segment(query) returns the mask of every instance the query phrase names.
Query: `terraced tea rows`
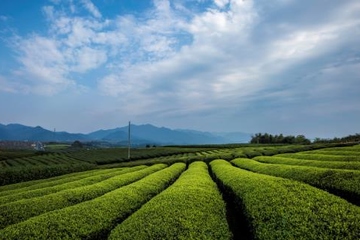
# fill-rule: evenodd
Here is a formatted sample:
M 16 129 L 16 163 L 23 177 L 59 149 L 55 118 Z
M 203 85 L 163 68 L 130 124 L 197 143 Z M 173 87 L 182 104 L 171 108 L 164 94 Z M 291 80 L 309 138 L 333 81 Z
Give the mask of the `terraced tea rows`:
M 56 211 L 50 211 L 27 220 L 7 227 L 0 231 L 0 239 L 27 239 L 31 238 L 42 239 L 68 239 L 97 238 L 102 237 L 108 233 L 114 226 L 119 221 L 123 220 L 142 205 L 173 182 L 185 168 L 185 164 L 178 163 L 164 169 L 162 164 L 153 166 L 163 169 L 158 171 L 131 184 L 118 188 L 92 200 L 81 202 L 73 206 L 60 209 Z
M 115 228 L 111 233 L 109 239 L 210 239 L 230 239 L 231 235 L 226 220 L 226 215 L 225 204 L 216 185 L 212 180 L 207 169 L 207 165 L 203 162 L 193 162 L 174 184 L 144 205 L 136 212 Z
M 234 200 L 239 207 L 241 207 L 248 222 L 254 239 L 355 239 L 359 237 L 360 215 L 360 208 L 351 204 L 340 198 L 305 184 L 283 178 L 279 178 L 261 174 L 254 173 L 231 166 L 231 164 L 223 160 L 216 160 L 210 163 L 215 175 L 223 189 L 233 196 Z
M 268 164 L 260 163 L 254 160 L 248 159 L 237 159 L 230 161 L 235 165 L 246 170 L 259 173 L 296 180 L 303 182 L 328 191 L 341 196 L 350 201 L 360 206 L 360 171 L 344 170 L 339 170 L 319 168 L 300 166 L 291 166 L 280 164 Z
M 255 157 L 254 160 L 264 163 L 279 164 L 291 165 L 302 166 L 315 167 L 324 168 L 339 169 L 360 170 L 360 161 L 354 161 L 350 162 L 342 160 L 341 162 L 338 158 L 336 161 L 330 161 L 320 160 L 322 161 L 314 160 L 308 160 L 308 158 L 310 158 L 315 155 L 307 155 L 302 158 L 299 157 L 303 157 L 299 154 L 296 155 L 292 155 L 265 156 Z M 328 159 L 330 158 L 325 158 Z
M 360 152 L 360 146 L 315 150 L 309 151 L 315 146 L 263 146 L 258 148 L 252 147 L 212 149 L 134 161 L 112 165 L 108 168 L 92 170 L 45 179 L 8 185 L 0 187 L 0 239 L 233 239 L 360 239 L 360 172 L 357 158 Z M 223 157 L 227 160 L 213 160 Z M 267 158 L 263 155 L 274 155 Z M 295 153 L 300 150 L 307 151 Z M 326 161 L 324 155 L 328 156 Z

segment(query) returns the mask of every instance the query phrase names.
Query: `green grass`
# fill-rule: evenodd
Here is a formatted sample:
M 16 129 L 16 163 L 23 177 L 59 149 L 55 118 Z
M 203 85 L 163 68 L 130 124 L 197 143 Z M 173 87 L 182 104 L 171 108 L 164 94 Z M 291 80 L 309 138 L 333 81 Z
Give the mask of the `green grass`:
M 117 189 L 95 199 L 77 204 L 77 205 L 46 213 L 17 224 L 11 225 L 4 229 L 0 230 L 0 239 L 8 240 L 13 239 L 53 239 L 104 239 L 113 228 L 157 194 L 164 190 L 168 186 L 177 179 L 186 166 L 182 163 L 178 163 L 152 174 L 134 183 Z
M 222 188 L 230 194 L 239 208 L 243 209 L 244 214 L 248 223 L 254 239 L 345 239 L 358 239 L 360 235 L 359 229 L 360 223 L 360 208 L 340 198 L 326 192 L 302 183 L 286 179 L 250 172 L 239 168 L 233 167 L 229 162 L 222 160 L 216 160 L 210 163 L 213 172 Z
M 312 167 L 283 165 L 281 164 L 270 164 L 260 163 L 251 159 L 242 159 L 240 158 L 230 161 L 235 165 L 241 168 L 255 172 L 265 174 L 291 179 L 303 182 L 330 192 L 334 194 L 338 195 L 355 204 L 360 206 L 360 171 L 356 171 L 335 169 L 328 169 Z
M 208 171 L 206 163 L 202 162 L 195 162 L 190 165 L 188 170 L 183 173 L 175 183 L 144 205 L 136 212 L 115 228 L 111 233 L 109 239 L 212 239 L 216 240 L 221 239 L 231 239 L 231 235 L 226 220 L 225 204 L 217 187 L 211 178 Z

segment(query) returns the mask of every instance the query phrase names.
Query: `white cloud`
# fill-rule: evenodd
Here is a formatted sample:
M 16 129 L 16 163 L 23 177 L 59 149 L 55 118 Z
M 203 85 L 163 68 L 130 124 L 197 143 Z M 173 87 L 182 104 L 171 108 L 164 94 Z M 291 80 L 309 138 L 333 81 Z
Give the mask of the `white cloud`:
M 101 18 L 102 16 L 100 12 L 97 8 L 91 1 L 92 0 L 82 0 L 82 4 L 83 3 L 85 8 L 95 17 L 97 18 Z
M 51 116 L 55 119 L 70 113 L 86 121 L 93 131 L 97 126 L 106 127 L 110 121 L 116 127 L 121 119 L 131 119 L 140 123 L 149 122 L 176 127 L 180 126 L 208 130 L 231 130 L 243 128 L 247 131 L 271 131 L 308 133 L 301 130 L 308 126 L 309 131 L 327 124 L 325 131 L 341 128 L 331 123 L 344 117 L 347 127 L 358 127 L 359 93 L 359 51 L 360 2 L 355 0 L 329 2 L 282 0 L 271 1 L 231 0 L 201 0 L 197 1 L 179 0 L 155 0 L 152 7 L 134 15 L 128 14 L 113 16 L 106 15 L 106 6 L 114 1 L 96 1 L 52 0 L 42 9 L 47 22 L 47 27 L 28 35 L 17 35 L 13 40 L 12 50 L 16 53 L 17 67 L 0 72 L 0 91 L 8 93 L 0 96 L 12 95 L 21 98 L 21 93 L 42 103 L 44 98 L 33 94 L 57 96 L 43 105 L 41 111 L 48 112 L 56 107 L 67 106 Z M 50 120 L 39 115 L 33 122 L 43 119 Z M 90 108 L 84 111 L 84 101 Z M 12 31 L 19 34 L 23 31 Z
M 4 15 L 0 15 L 0 21 L 1 21 L 5 22 L 9 20 L 9 17 Z
M 310 101 L 320 94 L 318 89 L 325 88 L 324 94 L 341 93 L 348 91 L 333 83 L 326 85 L 320 84 L 329 80 L 331 75 L 323 73 L 323 80 L 317 80 L 312 92 L 305 89 L 312 83 L 303 76 L 318 72 L 333 61 L 332 55 L 337 53 L 342 49 L 358 49 L 355 43 L 359 36 L 358 32 L 354 31 L 359 25 L 359 19 L 352 8 L 358 9 L 358 4 L 347 4 L 332 11 L 326 11 L 332 14 L 325 19 L 319 20 L 320 16 L 310 15 L 305 20 L 300 17 L 307 12 L 306 6 L 297 13 L 298 18 L 282 18 L 281 14 L 292 14 L 285 11 L 297 1 L 280 0 L 274 3 L 269 3 L 269 13 L 261 10 L 262 2 L 235 0 L 215 0 L 200 11 L 187 6 L 187 2 L 173 2 L 156 0 L 153 8 L 142 13 L 140 18 L 133 15 L 119 15 L 112 19 L 106 19 L 90 1 L 72 2 L 67 11 L 54 7 L 47 7 L 43 9 L 50 25 L 49 33 L 44 35 L 34 35 L 22 38 L 18 45 L 19 61 L 23 66 L 17 72 L 18 76 L 27 78 L 27 86 L 38 92 L 47 92 L 51 94 L 76 85 L 76 76 L 91 73 L 92 82 L 96 81 L 98 91 L 116 101 L 117 109 L 132 115 L 151 115 L 171 117 L 218 112 L 224 113 L 243 109 L 255 102 L 266 101 L 265 105 L 277 100 L 284 104 L 294 104 L 306 94 L 306 100 Z M 72 4 L 77 4 L 76 8 L 84 7 L 92 14 L 87 16 L 79 15 Z M 16 85 L 8 85 L 9 81 L 2 80 L 2 84 L 10 91 L 16 89 Z M 336 76 L 347 75 L 344 67 Z M 274 15 L 281 6 L 282 10 L 274 21 Z M 292 84 L 295 79 L 300 79 L 304 84 Z M 343 62 L 348 57 L 340 56 L 338 61 Z M 307 63 L 313 66 L 303 66 Z
M 229 0 L 214 0 L 214 3 L 220 8 L 224 8 L 228 3 L 229 5 Z
M 55 13 L 54 13 L 55 11 L 53 6 L 44 6 L 42 9 L 42 10 L 47 18 L 51 20 L 55 19 Z
M 49 95 L 66 88 L 66 87 L 74 82 L 66 77 L 68 71 L 63 54 L 61 52 L 58 48 L 59 44 L 56 40 L 42 37 L 34 34 L 30 39 L 18 39 L 15 43 L 18 55 L 17 59 L 23 65 L 15 74 L 17 78 L 27 80 L 23 83 L 30 88 L 32 87 L 34 93 Z
M 3 76 L 0 76 L 0 87 L 1 91 L 11 93 L 17 93 L 20 91 L 24 92 L 28 92 L 28 88 L 25 86 L 21 84 L 10 80 Z
M 69 47 L 74 48 L 82 46 L 91 44 L 91 41 L 95 33 L 92 27 L 91 28 L 92 23 L 88 21 L 83 19 L 77 18 L 78 19 L 73 19 L 71 22 L 71 31 L 68 33 L 67 38 L 65 42 Z
M 74 54 L 75 60 L 75 65 L 72 69 L 73 71 L 82 73 L 87 71 L 93 69 L 97 68 L 103 64 L 107 61 L 107 56 L 105 51 L 103 50 L 96 49 L 87 47 L 84 47 L 77 49 Z

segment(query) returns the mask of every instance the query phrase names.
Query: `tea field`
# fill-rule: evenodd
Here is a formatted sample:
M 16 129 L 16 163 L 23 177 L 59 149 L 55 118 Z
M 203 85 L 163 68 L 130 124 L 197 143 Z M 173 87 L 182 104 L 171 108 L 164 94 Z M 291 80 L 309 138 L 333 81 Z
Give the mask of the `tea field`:
M 13 153 L 0 152 L 0 174 L 1 178 L 0 195 L 0 239 L 183 239 L 360 239 L 360 145 L 337 146 L 333 145 L 239 145 L 215 146 L 182 147 L 178 146 L 135 150 L 132 159 L 126 159 L 126 149 L 106 149 L 50 152 L 46 153 Z

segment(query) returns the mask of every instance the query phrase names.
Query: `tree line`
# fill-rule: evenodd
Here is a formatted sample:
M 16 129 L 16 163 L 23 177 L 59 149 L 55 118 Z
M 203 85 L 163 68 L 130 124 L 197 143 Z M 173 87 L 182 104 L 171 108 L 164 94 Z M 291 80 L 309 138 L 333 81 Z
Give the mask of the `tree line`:
M 360 142 L 360 134 L 352 134 L 354 135 L 350 135 L 340 138 L 336 137 L 332 139 L 328 139 L 316 138 L 314 139 L 314 143 L 334 143 L 351 142 Z
M 263 133 L 257 133 L 251 137 L 250 143 L 255 144 L 309 144 L 312 142 L 303 135 L 291 136 L 293 135 L 284 136 L 283 134 L 275 135 L 270 134 L 266 133 L 262 134 Z

